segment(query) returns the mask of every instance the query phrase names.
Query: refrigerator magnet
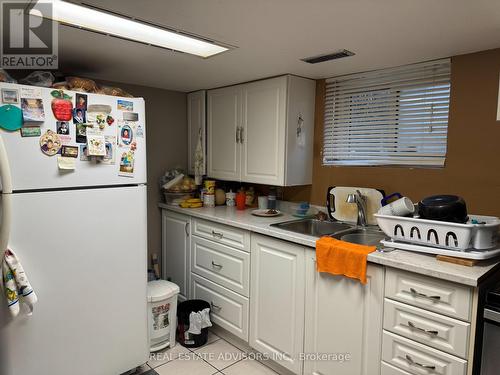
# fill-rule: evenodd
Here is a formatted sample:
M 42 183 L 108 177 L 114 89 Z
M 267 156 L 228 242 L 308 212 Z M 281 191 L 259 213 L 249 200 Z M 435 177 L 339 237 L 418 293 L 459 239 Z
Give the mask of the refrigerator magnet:
M 2 98 L 2 102 L 6 104 L 18 104 L 19 102 L 19 93 L 17 89 L 12 89 L 2 88 L 1 90 Z
M 123 120 L 126 121 L 138 121 L 139 119 L 138 113 L 132 112 L 124 112 L 123 115 Z
M 137 125 L 136 132 L 136 136 L 141 138 L 144 137 L 144 131 L 142 125 L 138 124 L 140 125 Z
M 74 146 L 62 145 L 61 150 L 61 156 L 66 157 L 77 158 L 79 149 L 77 146 Z
M 26 123 L 41 123 L 45 121 L 45 115 L 43 101 L 41 98 L 26 98 L 22 97 L 21 100 L 21 106 L 23 117 L 23 121 Z
M 75 162 L 75 158 L 71 157 L 58 156 L 57 160 L 58 162 L 58 168 L 61 170 L 75 170 L 76 163 Z
M 133 110 L 133 103 L 134 102 L 125 100 L 119 99 L 117 101 L 117 109 L 120 110 L 124 111 L 128 111 L 132 112 Z
M 89 134 L 91 135 L 87 134 L 87 154 L 90 156 L 106 156 L 105 139 L 105 137 L 101 135 Z
M 76 142 L 79 143 L 87 143 L 86 132 L 87 129 L 86 125 L 82 123 L 78 123 L 77 125 L 76 123 L 76 128 L 75 133 L 76 131 Z
M 120 161 L 119 174 L 120 176 L 129 177 L 133 177 L 134 174 L 134 170 L 135 156 L 133 151 L 129 150 L 130 151 L 125 151 L 121 154 Z
M 22 128 L 23 123 L 22 112 L 20 108 L 13 105 L 10 104 L 6 105 L 0 106 L 0 127 L 4 129 L 10 131 L 14 131 Z
M 54 90 L 50 93 L 54 98 L 51 103 L 51 108 L 54 116 L 57 120 L 62 121 L 70 121 L 72 118 L 72 97 L 64 93 L 63 90 Z
M 87 153 L 88 148 L 86 144 L 80 144 L 79 147 L 80 161 L 89 161 L 91 160 L 89 156 L 88 155 L 88 151 Z
M 20 129 L 21 135 L 23 137 L 40 137 L 41 135 L 41 130 L 39 126 L 25 126 Z
M 75 108 L 84 109 L 82 110 L 87 110 L 87 102 L 88 98 L 86 94 L 78 93 L 76 95 L 75 104 Z
M 115 163 L 115 158 L 116 148 L 115 150 L 116 142 L 116 137 L 114 136 L 105 136 L 105 141 L 106 155 L 100 160 L 99 161 L 104 164 L 114 165 Z
M 87 115 L 87 121 L 93 128 L 95 125 L 101 130 L 105 129 L 104 128 L 107 123 L 107 114 L 98 112 L 89 112 L 88 110 Z
M 133 130 L 131 126 L 127 124 L 119 124 L 118 127 L 118 143 L 120 147 L 126 147 L 130 145 L 132 143 L 134 134 L 133 135 Z
M 40 148 L 43 153 L 48 156 L 53 156 L 57 154 L 61 148 L 62 144 L 60 137 L 55 133 L 51 130 L 47 130 L 40 138 L 39 145 L 40 143 Z

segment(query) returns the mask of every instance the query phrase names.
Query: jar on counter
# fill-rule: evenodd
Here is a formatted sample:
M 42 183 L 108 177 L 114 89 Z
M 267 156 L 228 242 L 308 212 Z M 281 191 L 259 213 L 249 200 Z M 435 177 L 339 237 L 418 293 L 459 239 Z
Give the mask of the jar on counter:
M 246 195 L 243 189 L 241 189 L 236 196 L 236 206 L 238 210 L 245 210 L 246 206 L 245 204 L 246 200 Z
M 236 204 L 236 193 L 232 192 L 232 190 L 230 190 L 230 191 L 226 193 L 226 205 L 229 207 L 234 207 Z

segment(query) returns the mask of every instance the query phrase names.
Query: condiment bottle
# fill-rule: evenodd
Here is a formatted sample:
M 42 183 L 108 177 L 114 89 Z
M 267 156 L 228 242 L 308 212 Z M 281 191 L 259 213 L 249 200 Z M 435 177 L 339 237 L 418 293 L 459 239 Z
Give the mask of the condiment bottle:
M 246 195 L 243 189 L 242 189 L 237 193 L 236 198 L 236 206 L 238 210 L 245 210 L 245 207 Z

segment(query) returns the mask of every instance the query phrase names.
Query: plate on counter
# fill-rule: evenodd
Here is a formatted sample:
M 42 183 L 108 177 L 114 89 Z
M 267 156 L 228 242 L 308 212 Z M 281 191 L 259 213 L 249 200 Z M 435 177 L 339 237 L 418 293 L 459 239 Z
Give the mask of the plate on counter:
M 251 214 L 255 216 L 264 217 L 274 217 L 278 216 L 282 214 L 279 210 L 269 209 L 258 209 L 251 211 Z

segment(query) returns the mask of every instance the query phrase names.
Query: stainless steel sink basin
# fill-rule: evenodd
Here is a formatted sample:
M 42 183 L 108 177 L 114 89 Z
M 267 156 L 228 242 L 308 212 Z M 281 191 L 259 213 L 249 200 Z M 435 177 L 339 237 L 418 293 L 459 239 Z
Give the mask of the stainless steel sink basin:
M 339 232 L 348 230 L 353 229 L 353 225 L 338 222 L 326 221 L 322 221 L 314 219 L 305 219 L 301 220 L 296 220 L 273 224 L 271 226 L 281 229 L 298 233 L 312 236 L 319 237 L 327 235 L 331 235 Z
M 378 229 L 370 228 L 356 228 L 354 229 L 345 231 L 334 234 L 333 237 L 340 240 L 352 243 L 364 245 L 375 246 L 379 245 L 381 240 L 382 240 L 386 237 L 384 233 Z

